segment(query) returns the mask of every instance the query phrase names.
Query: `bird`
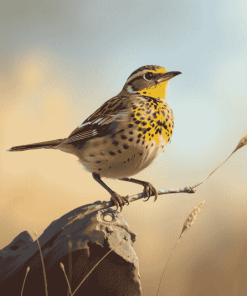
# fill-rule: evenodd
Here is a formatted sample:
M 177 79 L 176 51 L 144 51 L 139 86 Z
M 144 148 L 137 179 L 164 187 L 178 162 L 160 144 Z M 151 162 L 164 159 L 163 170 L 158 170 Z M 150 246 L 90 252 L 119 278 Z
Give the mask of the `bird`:
M 11 152 L 38 149 L 42 148 L 59 150 L 77 156 L 80 162 L 99 184 L 109 192 L 114 205 L 122 211 L 124 205 L 129 203 L 129 196 L 122 196 L 118 193 L 112 190 L 101 178 L 106 178 L 135 183 L 143 186 L 143 190 L 146 196 L 146 201 L 153 195 L 156 202 L 158 195 L 156 188 L 149 182 L 131 178 L 155 162 L 159 156 L 163 153 L 166 146 L 171 142 L 174 126 L 174 118 L 173 113 L 166 101 L 167 85 L 170 79 L 182 73 L 178 71 L 167 71 L 164 67 L 152 65 L 141 66 L 129 76 L 120 93 L 107 101 L 100 107 L 81 124 L 66 138 L 13 147 L 7 151 Z

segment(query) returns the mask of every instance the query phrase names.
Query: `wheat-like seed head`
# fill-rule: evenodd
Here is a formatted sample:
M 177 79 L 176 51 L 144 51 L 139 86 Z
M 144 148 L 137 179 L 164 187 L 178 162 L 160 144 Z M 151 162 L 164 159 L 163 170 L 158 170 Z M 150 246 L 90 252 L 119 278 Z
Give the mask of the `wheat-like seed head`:
M 199 213 L 201 209 L 200 209 L 205 203 L 205 201 L 202 201 L 198 206 L 194 207 L 185 221 L 183 225 L 183 226 L 179 239 L 181 238 L 181 237 L 188 228 L 190 228 L 193 223 L 194 223 L 198 213 Z
M 234 151 L 233 150 L 232 154 L 238 150 L 239 149 L 246 145 L 247 145 L 247 133 L 244 135 L 243 135 Z

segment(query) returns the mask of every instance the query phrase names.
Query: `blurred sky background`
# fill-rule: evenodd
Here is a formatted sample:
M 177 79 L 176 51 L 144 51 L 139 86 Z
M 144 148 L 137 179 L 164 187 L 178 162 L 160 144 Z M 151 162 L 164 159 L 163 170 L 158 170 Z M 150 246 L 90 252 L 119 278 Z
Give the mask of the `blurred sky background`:
M 33 236 L 34 229 L 40 235 L 51 222 L 72 209 L 97 200 L 109 200 L 109 195 L 78 163 L 73 155 L 51 150 L 44 150 L 10 153 L 4 151 L 13 146 L 66 137 L 94 111 L 108 99 L 120 92 L 129 74 L 140 66 L 151 64 L 163 66 L 172 71 L 180 71 L 184 73 L 170 81 L 167 100 L 174 113 L 175 127 L 172 141 L 161 160 L 135 177 L 152 182 L 158 189 L 193 185 L 203 179 L 233 151 L 242 135 L 247 132 L 247 85 L 246 80 L 247 58 L 247 5 L 245 0 L 208 0 L 138 1 L 103 0 L 78 1 L 52 0 L 1 0 L 0 5 L 0 223 L 0 248 L 6 246 L 21 232 L 26 230 Z M 205 204 L 194 225 L 183 237 L 174 253 L 162 282 L 161 293 L 172 296 L 247 295 L 247 236 L 246 232 L 247 212 L 247 147 L 238 150 L 217 172 L 198 188 L 195 195 L 179 194 L 160 196 L 155 204 L 151 199 L 145 203 L 138 201 L 125 208 L 123 214 L 132 231 L 138 234 L 135 249 L 139 258 L 143 295 L 156 295 L 159 279 L 167 259 L 178 238 L 184 221 L 193 207 L 206 199 Z M 113 180 L 105 180 L 111 188 L 124 195 L 141 192 L 141 186 Z

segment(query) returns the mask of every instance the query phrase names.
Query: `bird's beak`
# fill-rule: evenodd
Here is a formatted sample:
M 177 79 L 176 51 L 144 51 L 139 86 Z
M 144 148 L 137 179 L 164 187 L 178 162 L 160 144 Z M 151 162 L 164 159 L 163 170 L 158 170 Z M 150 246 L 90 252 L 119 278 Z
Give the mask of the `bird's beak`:
M 160 75 L 156 81 L 159 83 L 162 82 L 169 80 L 174 77 L 180 74 L 182 74 L 181 72 L 177 71 L 169 71 L 171 72 L 164 73 Z

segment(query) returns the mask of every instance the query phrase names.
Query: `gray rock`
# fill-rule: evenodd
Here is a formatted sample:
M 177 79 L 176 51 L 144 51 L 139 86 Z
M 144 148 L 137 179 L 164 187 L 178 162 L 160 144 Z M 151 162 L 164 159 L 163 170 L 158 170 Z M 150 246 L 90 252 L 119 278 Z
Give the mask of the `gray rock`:
M 61 261 L 64 266 L 73 293 L 85 276 L 108 251 L 112 250 L 88 277 L 75 294 L 76 295 L 141 295 L 141 286 L 140 281 L 138 259 L 134 250 L 133 245 L 136 235 L 130 231 L 128 225 L 124 220 L 122 214 L 114 212 L 111 208 L 104 209 L 104 203 L 98 201 L 93 204 L 86 205 L 76 209 L 68 213 L 52 223 L 39 238 L 40 243 L 45 266 L 48 291 L 48 295 L 68 295 L 68 286 L 63 271 L 60 266 Z M 45 295 L 44 277 L 41 263 L 41 259 L 37 242 L 33 240 L 27 232 L 22 232 L 10 244 L 0 251 L 0 295 L 20 295 L 27 268 L 29 266 L 30 270 L 27 276 L 23 293 L 24 296 Z

